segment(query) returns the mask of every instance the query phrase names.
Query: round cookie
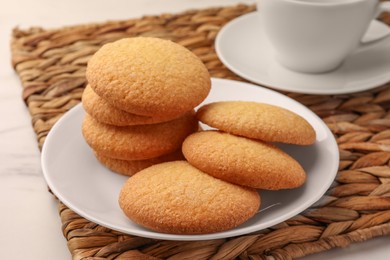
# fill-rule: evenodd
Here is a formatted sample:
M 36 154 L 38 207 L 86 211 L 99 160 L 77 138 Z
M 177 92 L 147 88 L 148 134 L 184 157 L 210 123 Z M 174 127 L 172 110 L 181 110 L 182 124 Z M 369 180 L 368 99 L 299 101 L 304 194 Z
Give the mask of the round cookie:
M 94 91 L 112 105 L 120 109 L 135 114 L 154 117 L 174 117 L 191 110 L 203 101 L 209 93 L 211 86 L 210 76 L 206 67 L 198 57 L 186 48 L 169 40 L 147 37 L 136 37 L 122 39 L 105 45 L 97 51 L 89 61 L 86 72 L 87 79 Z
M 253 189 L 247 188 L 222 181 L 204 173 L 184 161 L 174 161 L 155 165 L 141 171 L 129 178 L 122 188 L 119 197 L 119 204 L 126 216 L 136 223 L 158 232 L 181 234 L 202 234 L 222 231 L 231 229 L 243 223 L 257 213 L 260 203 L 260 195 Z
M 100 154 L 95 152 L 96 157 L 101 164 L 109 169 L 114 172 L 127 176 L 131 176 L 140 171 L 144 169 L 153 165 L 161 163 L 170 161 L 183 160 L 184 158 L 180 148 L 179 150 L 159 157 L 143 160 L 123 160 L 111 158 Z
M 82 98 L 82 102 L 83 106 L 87 113 L 100 122 L 107 124 L 119 126 L 138 125 L 149 124 L 153 124 L 172 120 L 173 118 L 160 118 L 143 116 L 130 113 L 119 109 L 111 105 L 94 92 L 90 86 L 91 85 L 87 85 L 83 93 Z
M 192 112 L 187 114 L 174 120 L 158 124 L 129 126 L 121 127 L 104 124 L 97 121 L 87 114 L 84 119 L 82 127 L 82 132 L 86 141 L 91 148 L 100 154 L 112 158 L 126 160 L 141 160 L 153 158 L 173 152 L 179 149 L 184 139 L 190 134 L 198 130 L 198 122 Z
M 203 106 L 197 112 L 197 118 L 202 122 L 214 128 L 233 134 L 265 141 L 274 142 L 278 142 L 302 145 L 309 145 L 314 143 L 316 139 L 316 134 L 313 128 L 305 119 L 293 112 L 280 107 L 263 103 L 240 101 L 226 101 L 211 103 Z
M 233 183 L 258 189 L 276 190 L 294 188 L 301 186 L 306 181 L 306 175 L 302 167 L 297 161 L 275 146 L 260 141 L 216 131 L 204 131 L 195 133 L 187 137 L 183 143 L 182 148 L 183 154 L 190 164 L 204 172 L 209 174 L 217 178 Z

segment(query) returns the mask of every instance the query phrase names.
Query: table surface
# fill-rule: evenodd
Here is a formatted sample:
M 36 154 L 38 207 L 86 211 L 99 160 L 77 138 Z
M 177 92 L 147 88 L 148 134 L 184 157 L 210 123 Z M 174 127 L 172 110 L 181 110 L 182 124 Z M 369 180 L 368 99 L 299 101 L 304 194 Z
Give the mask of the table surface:
M 215 0 L 118 0 L 114 1 L 104 0 L 73 0 L 61 1 L 39 0 L 14 0 L 0 2 L 0 80 L 0 206 L 1 210 L 0 221 L 0 244 L 1 258 L 10 260 L 15 259 L 72 259 L 61 231 L 61 223 L 57 209 L 57 203 L 53 196 L 49 193 L 43 177 L 40 163 L 40 156 L 28 111 L 21 97 L 21 84 L 11 65 L 10 40 L 12 29 L 16 27 L 27 28 L 34 26 L 50 28 L 94 22 L 103 22 L 109 20 L 119 20 L 139 17 L 146 14 L 174 13 L 186 10 L 216 6 L 233 5 L 237 3 L 253 4 L 255 1 Z M 358 244 L 342 249 L 335 249 L 322 253 L 305 257 L 306 260 L 325 259 L 365 259 L 369 257 L 377 259 L 386 259 L 390 252 L 390 235 Z

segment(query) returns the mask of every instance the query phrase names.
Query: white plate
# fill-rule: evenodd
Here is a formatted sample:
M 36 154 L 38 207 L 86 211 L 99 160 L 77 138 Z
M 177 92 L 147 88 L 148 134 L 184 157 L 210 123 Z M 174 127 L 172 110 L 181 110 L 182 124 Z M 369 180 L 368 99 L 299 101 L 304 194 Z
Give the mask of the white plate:
M 369 47 L 360 47 L 337 69 L 331 72 L 322 74 L 307 74 L 295 72 L 287 69 L 276 62 L 273 58 L 273 51 L 272 47 L 261 30 L 260 17 L 260 13 L 254 12 L 242 16 L 235 19 L 223 27 L 217 36 L 215 44 L 217 54 L 221 60 L 231 71 L 244 78 L 258 84 L 272 88 L 287 91 L 312 94 L 342 94 L 363 91 L 377 87 L 390 81 L 390 37 L 377 42 Z M 389 27 L 378 21 L 373 21 L 363 40 L 364 42 L 369 41 L 378 36 L 382 37 L 390 33 Z
M 331 184 L 337 172 L 339 160 L 337 146 L 332 134 L 323 121 L 307 108 L 295 101 L 277 92 L 250 84 L 234 81 L 213 78 L 211 91 L 204 103 L 222 100 L 244 100 L 262 102 L 273 104 L 292 110 L 308 120 L 315 129 L 317 136 L 316 142 L 313 146 L 303 147 L 291 145 L 283 145 L 282 148 L 299 161 L 307 172 L 307 183 L 302 187 L 297 189 L 280 191 L 261 191 L 262 201 L 262 210 L 254 217 L 244 224 L 234 229 L 223 232 L 200 235 L 180 235 L 159 233 L 146 229 L 135 224 L 125 217 L 117 203 L 118 194 L 127 177 L 122 176 L 111 172 L 99 164 L 81 135 L 81 124 L 85 113 L 81 105 L 76 106 L 63 116 L 55 125 L 47 136 L 42 153 L 42 161 L 43 173 L 48 185 L 56 196 L 66 205 L 75 212 L 89 220 L 115 230 L 138 236 L 169 240 L 199 240 L 212 239 L 236 236 L 260 230 L 279 223 L 303 211 L 319 199 Z M 267 209 L 270 205 L 275 205 Z

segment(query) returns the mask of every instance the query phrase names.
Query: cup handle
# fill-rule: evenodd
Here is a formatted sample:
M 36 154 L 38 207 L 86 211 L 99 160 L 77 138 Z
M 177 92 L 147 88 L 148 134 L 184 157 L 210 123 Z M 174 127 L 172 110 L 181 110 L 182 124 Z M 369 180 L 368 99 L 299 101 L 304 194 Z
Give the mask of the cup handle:
M 360 46 L 361 44 L 361 47 L 365 47 L 369 46 L 390 36 L 390 30 L 389 30 L 387 25 L 383 25 L 383 28 L 378 28 L 383 30 L 381 30 L 376 32 L 375 31 L 373 35 L 366 35 L 364 42 L 362 39 Z M 374 16 L 374 19 L 384 12 L 390 12 L 390 2 L 388 1 L 386 2 L 382 2 L 378 4 L 378 8 Z

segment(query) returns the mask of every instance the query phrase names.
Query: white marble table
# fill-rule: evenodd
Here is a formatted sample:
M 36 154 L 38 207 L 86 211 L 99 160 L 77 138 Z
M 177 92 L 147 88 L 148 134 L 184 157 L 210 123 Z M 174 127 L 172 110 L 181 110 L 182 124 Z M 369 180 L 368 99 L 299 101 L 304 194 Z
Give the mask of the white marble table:
M 194 8 L 202 8 L 212 6 L 232 5 L 238 3 L 254 3 L 254 1 L 214 0 L 118 0 L 114 1 L 102 0 L 73 0 L 61 1 L 39 0 L 15 0 L 9 1 L 1 0 L 0 7 L 0 158 L 0 258 L 9 260 L 18 259 L 54 259 L 58 260 L 71 259 L 65 240 L 61 233 L 61 224 L 57 209 L 57 203 L 52 195 L 48 191 L 42 175 L 40 164 L 40 156 L 28 112 L 21 98 L 21 87 L 17 76 L 11 66 L 10 49 L 9 45 L 12 28 L 16 27 L 27 28 L 32 26 L 53 27 L 91 22 L 100 22 L 137 17 L 147 14 L 172 13 Z M 390 259 L 390 237 L 385 237 L 358 244 L 353 245 L 345 249 L 335 249 L 328 252 L 306 257 L 303 259 Z

